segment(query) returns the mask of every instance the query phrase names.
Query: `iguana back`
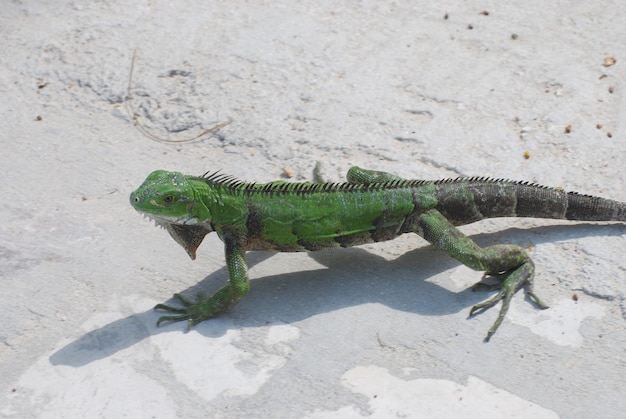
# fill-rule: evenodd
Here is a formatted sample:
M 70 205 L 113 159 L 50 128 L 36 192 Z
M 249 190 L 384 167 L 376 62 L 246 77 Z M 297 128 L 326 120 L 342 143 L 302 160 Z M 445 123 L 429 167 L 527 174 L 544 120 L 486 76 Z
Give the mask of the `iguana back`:
M 427 181 L 399 179 L 367 183 L 289 183 L 280 181 L 266 184 L 247 183 L 213 174 L 204 178 L 189 177 L 191 185 L 198 189 L 198 196 L 206 196 L 205 204 L 212 214 L 226 214 L 226 220 L 214 215 L 212 223 L 216 227 L 233 224 L 232 214 L 241 214 L 237 222 L 245 225 L 245 233 L 248 239 L 246 250 L 311 251 L 329 248 L 345 247 L 393 239 L 402 234 L 416 231 L 418 217 L 431 209 L 438 210 L 452 225 L 461 225 L 496 217 L 526 217 L 591 221 L 626 221 L 626 205 L 619 202 L 527 183 L 483 178 L 460 178 L 452 180 Z M 204 187 L 216 192 L 202 194 Z

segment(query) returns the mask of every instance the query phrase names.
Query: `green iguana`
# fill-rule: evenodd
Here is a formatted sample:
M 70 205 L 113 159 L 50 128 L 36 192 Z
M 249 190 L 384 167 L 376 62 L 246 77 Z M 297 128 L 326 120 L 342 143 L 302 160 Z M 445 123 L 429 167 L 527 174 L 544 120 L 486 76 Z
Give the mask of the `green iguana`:
M 173 295 L 184 307 L 159 304 L 154 308 L 178 314 L 163 316 L 156 322 L 188 320 L 190 326 L 212 317 L 232 306 L 248 292 L 249 286 L 245 252 L 251 250 L 268 250 L 285 252 L 308 251 L 346 247 L 393 239 L 404 233 L 416 233 L 468 267 L 500 278 L 499 292 L 490 299 L 471 307 L 470 314 L 487 310 L 502 299 L 502 306 L 496 321 L 487 333 L 486 341 L 494 334 L 506 315 L 512 297 L 521 287 L 539 308 L 548 308 L 533 291 L 534 264 L 522 247 L 515 245 L 495 245 L 482 248 L 455 227 L 492 217 L 527 217 L 589 221 L 626 221 L 626 203 L 536 185 L 531 183 L 475 177 L 431 181 L 403 179 L 388 173 L 352 167 L 347 174 L 347 183 L 297 182 L 278 181 L 262 184 L 246 182 L 216 172 L 197 177 L 161 170 L 151 173 L 140 187 L 130 195 L 130 203 L 136 210 L 152 219 L 167 230 L 175 241 L 181 245 L 192 259 L 206 234 L 215 231 L 225 246 L 225 255 L 230 281 L 208 299 L 199 292 L 197 301 L 191 301 L 179 294 Z M 477 287 L 486 288 L 485 284 L 478 282 Z

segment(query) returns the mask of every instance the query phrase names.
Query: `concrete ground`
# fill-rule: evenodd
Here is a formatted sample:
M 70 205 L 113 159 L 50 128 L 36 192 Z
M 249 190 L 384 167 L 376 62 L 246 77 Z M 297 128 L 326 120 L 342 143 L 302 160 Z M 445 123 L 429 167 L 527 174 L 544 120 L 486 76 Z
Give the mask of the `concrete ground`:
M 626 6 L 622 1 L 584 2 L 413 1 L 309 2 L 187 1 L 93 2 L 5 0 L 0 13 L 0 88 L 2 195 L 0 210 L 0 416 L 14 418 L 180 418 L 536 417 L 620 418 L 626 410 L 626 228 L 623 224 L 504 219 L 481 222 L 462 228 L 480 244 L 513 243 L 529 248 L 537 266 L 536 290 L 552 308 L 537 311 L 520 292 L 497 335 L 487 344 L 482 339 L 496 316 L 496 309 L 467 320 L 468 308 L 489 295 L 468 290 L 481 277 L 412 235 L 389 242 L 330 252 L 291 254 L 249 253 L 252 290 L 234 309 L 187 332 L 184 323 L 156 326 L 155 303 L 170 301 L 173 293 L 213 292 L 227 280 L 222 245 L 214 234 L 206 237 L 195 262 L 162 230 L 141 218 L 129 205 L 128 196 L 152 170 L 160 168 L 198 174 L 219 169 L 245 180 L 311 180 L 314 162 L 321 161 L 325 178 L 338 182 L 353 164 L 416 178 L 443 178 L 475 175 L 526 180 L 626 201 L 625 159 L 626 153 Z M 184 142 L 227 118 L 234 121 L 214 134 Z M 136 55 L 130 97 L 127 91 L 134 50 Z

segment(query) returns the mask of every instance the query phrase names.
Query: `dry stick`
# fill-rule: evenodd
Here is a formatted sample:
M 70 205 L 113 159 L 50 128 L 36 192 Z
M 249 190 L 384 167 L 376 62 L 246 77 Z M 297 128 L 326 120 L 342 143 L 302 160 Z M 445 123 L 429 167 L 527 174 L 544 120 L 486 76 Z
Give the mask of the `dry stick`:
M 184 143 L 193 141 L 199 139 L 204 136 L 213 133 L 232 122 L 231 118 L 210 128 L 191 138 L 178 140 L 173 140 L 166 138 L 159 137 L 151 132 L 139 121 L 139 117 L 134 112 L 131 106 L 132 98 L 132 82 L 137 53 L 137 48 L 133 52 L 128 83 L 127 92 L 128 99 L 125 102 L 125 108 L 129 117 L 133 119 L 135 123 L 135 127 L 146 136 L 156 141 L 167 143 Z

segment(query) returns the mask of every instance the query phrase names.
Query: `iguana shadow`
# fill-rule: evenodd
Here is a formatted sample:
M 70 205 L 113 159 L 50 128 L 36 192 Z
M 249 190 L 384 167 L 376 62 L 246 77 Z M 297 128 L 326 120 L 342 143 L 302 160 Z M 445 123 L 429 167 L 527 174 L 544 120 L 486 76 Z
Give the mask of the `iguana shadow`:
M 474 304 L 487 298 L 489 293 L 471 291 L 469 287 L 459 292 L 453 292 L 427 280 L 449 269 L 460 266 L 458 262 L 431 246 L 424 246 L 408 252 L 393 260 L 388 261 L 361 248 L 314 252 L 308 255 L 326 268 L 260 277 L 253 277 L 249 294 L 227 313 L 221 315 L 231 317 L 239 327 L 259 327 L 275 322 L 292 323 L 323 313 L 368 303 L 379 303 L 394 309 L 430 316 L 447 314 L 469 309 Z M 168 323 L 156 328 L 156 321 L 162 313 L 150 310 L 115 321 L 87 333 L 54 353 L 49 360 L 54 365 L 81 366 L 110 356 L 148 337 L 175 329 L 182 331 L 188 328 L 184 322 Z M 473 239 L 482 246 L 498 243 L 537 244 L 593 236 L 622 236 L 626 227 L 619 224 L 586 224 L 550 225 L 523 229 L 511 228 L 492 233 L 473 235 Z M 228 276 L 225 266 L 209 275 L 181 293 L 192 298 L 198 291 L 209 295 L 224 284 Z M 219 337 L 228 331 L 233 324 L 208 320 L 195 327 L 195 331 L 209 337 Z M 247 256 L 248 266 L 252 267 L 274 255 L 268 252 L 249 252 Z M 479 280 L 482 274 L 475 272 L 475 279 Z M 176 301 L 170 299 L 167 303 L 175 305 Z M 539 292 L 542 285 L 537 283 L 536 288 Z

